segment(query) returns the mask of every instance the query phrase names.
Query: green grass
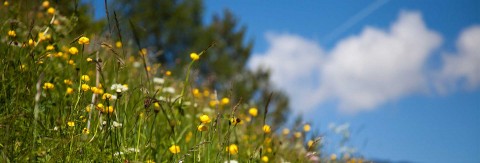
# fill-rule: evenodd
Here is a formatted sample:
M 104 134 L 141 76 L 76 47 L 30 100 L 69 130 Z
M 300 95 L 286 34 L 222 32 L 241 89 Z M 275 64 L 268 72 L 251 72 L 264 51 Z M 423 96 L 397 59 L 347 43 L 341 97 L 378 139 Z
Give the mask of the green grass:
M 0 158 L 1 162 L 158 162 L 224 162 L 230 160 L 236 160 L 240 162 L 284 162 L 306 162 L 312 157 L 307 157 L 308 152 L 324 162 L 345 162 L 359 159 L 332 159 L 320 149 L 320 139 L 307 141 L 305 136 L 309 131 L 302 128 L 294 128 L 287 132 L 264 131 L 266 107 L 243 103 L 238 99 L 231 99 L 206 88 L 202 88 L 189 80 L 191 75 L 190 71 L 196 68 L 197 61 L 192 60 L 184 74 L 170 74 L 169 70 L 152 60 L 129 41 L 122 42 L 123 46 L 118 46 L 118 40 L 113 40 L 98 33 L 71 36 L 74 25 L 74 17 L 67 17 L 58 12 L 49 15 L 46 7 L 20 14 L 14 1 L 7 6 L 2 6 L 0 19 L 3 23 L 0 30 L 1 73 L 0 80 Z M 200 119 L 201 115 L 207 115 L 212 122 L 202 124 Z M 81 37 L 89 38 L 90 44 L 78 44 Z M 199 53 L 201 61 L 203 55 L 208 55 L 208 47 Z M 78 54 L 71 54 L 71 47 L 77 48 Z M 249 113 L 250 108 L 258 108 L 256 113 Z M 281 129 L 274 124 L 267 124 L 274 129 Z M 46 50 L 49 45 L 54 46 L 54 50 Z M 82 80 L 85 74 L 91 80 Z M 115 84 L 119 84 L 115 89 L 111 86 Z M 87 84 L 91 89 L 86 89 Z

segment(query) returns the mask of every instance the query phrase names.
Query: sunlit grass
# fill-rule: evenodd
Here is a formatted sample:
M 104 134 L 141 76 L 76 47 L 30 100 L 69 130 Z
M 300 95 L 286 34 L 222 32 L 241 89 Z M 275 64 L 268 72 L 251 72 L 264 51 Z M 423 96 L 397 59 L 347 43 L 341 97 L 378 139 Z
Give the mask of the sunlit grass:
M 192 52 L 191 61 L 184 74 L 173 74 L 166 68 L 150 59 L 148 50 L 144 47 L 136 46 L 130 41 L 120 41 L 105 37 L 100 33 L 87 33 L 77 36 L 70 35 L 75 23 L 73 17 L 64 16 L 47 1 L 41 3 L 40 10 L 26 13 L 15 13 L 16 7 L 15 1 L 11 2 L 5 1 L 0 11 L 3 24 L 0 31 L 1 70 L 0 99 L 0 128 L 3 134 L 0 139 L 0 161 L 5 162 L 126 162 L 223 162 L 233 160 L 240 162 L 305 162 L 309 161 L 335 162 L 358 161 L 362 159 L 348 158 L 340 159 L 321 152 L 321 138 L 308 140 L 306 136 L 311 130 L 309 124 L 295 128 L 284 128 L 280 133 L 281 126 L 266 123 L 267 107 L 242 103 L 241 99 L 231 99 L 215 90 L 201 87 L 190 81 L 191 71 L 203 55 L 208 55 L 208 47 L 198 53 Z M 29 23 L 31 19 L 35 19 L 35 23 Z

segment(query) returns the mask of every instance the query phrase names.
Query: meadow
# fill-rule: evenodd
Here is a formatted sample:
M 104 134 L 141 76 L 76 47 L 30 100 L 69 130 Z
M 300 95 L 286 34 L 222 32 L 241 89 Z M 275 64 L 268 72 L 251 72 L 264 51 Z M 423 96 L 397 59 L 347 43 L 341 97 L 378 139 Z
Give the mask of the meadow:
M 268 121 L 269 99 L 264 99 L 265 105 L 244 102 L 240 99 L 233 99 L 227 94 L 223 94 L 192 81 L 198 61 L 209 54 L 209 47 L 191 52 L 188 64 L 183 74 L 175 74 L 168 67 L 156 62 L 150 57 L 153 53 L 134 40 L 113 39 L 104 33 L 85 33 L 74 35 L 72 31 L 77 25 L 75 16 L 65 15 L 55 8 L 52 2 L 44 1 L 34 10 L 21 10 L 21 4 L 14 1 L 3 1 L 0 11 L 1 26 L 0 31 L 1 70 L 0 83 L 0 162 L 230 162 L 365 162 L 361 159 L 346 155 L 339 156 L 322 152 L 322 137 L 312 131 L 312 126 L 306 123 L 292 127 L 279 126 Z

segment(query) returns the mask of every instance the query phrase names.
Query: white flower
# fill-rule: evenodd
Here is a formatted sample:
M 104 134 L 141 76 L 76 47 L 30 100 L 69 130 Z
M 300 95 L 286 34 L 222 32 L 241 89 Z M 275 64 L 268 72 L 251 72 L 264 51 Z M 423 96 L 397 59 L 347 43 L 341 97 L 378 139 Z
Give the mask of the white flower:
M 139 68 L 141 65 L 141 63 L 139 62 L 134 62 L 133 65 L 135 68 Z
M 115 121 L 113 123 L 113 127 L 118 128 L 122 127 L 122 123 L 119 123 Z
M 120 93 L 128 90 L 128 87 L 125 86 L 120 84 L 114 84 L 111 86 L 111 90 L 114 90 L 118 93 Z
M 164 78 L 162 78 L 154 77 L 153 80 L 154 83 L 160 84 L 164 84 L 165 81 Z
M 230 160 L 228 161 L 223 162 L 225 163 L 238 163 L 238 161 L 234 160 Z
M 58 130 L 58 127 L 56 125 L 53 130 L 56 131 Z
M 110 99 L 111 100 L 116 100 L 117 98 L 117 96 L 116 95 L 112 95 Z
M 175 89 L 172 87 L 166 87 L 165 89 L 164 87 L 162 91 L 165 92 L 172 94 L 176 93 L 175 92 Z

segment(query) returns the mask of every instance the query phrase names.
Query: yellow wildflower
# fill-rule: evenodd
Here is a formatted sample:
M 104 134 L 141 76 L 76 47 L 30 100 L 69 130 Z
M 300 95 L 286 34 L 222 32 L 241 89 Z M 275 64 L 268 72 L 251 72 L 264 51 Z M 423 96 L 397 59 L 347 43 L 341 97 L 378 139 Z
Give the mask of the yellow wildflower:
M 44 83 L 43 88 L 43 89 L 48 90 L 50 90 L 54 89 L 54 85 L 52 83 L 46 82 L 48 83 Z
M 104 100 L 113 98 L 112 97 L 112 94 L 108 93 L 104 93 L 102 96 L 103 101 Z
M 89 57 L 85 60 L 88 62 L 92 62 L 93 60 L 93 59 Z
M 258 114 L 258 109 L 254 107 L 253 107 L 249 109 L 249 114 L 253 116 L 254 117 L 256 117 Z
M 211 121 L 210 117 L 208 115 L 202 114 L 204 115 L 200 116 L 200 121 L 205 124 L 208 123 L 212 122 Z
M 75 122 L 71 121 L 68 121 L 67 124 L 69 127 L 74 127 L 75 126 Z
M 264 162 L 268 162 L 269 160 L 267 156 L 264 156 L 260 159 Z
M 82 75 L 81 78 L 82 81 L 89 82 L 90 80 L 89 76 L 87 75 Z
M 307 144 L 308 148 L 311 148 L 313 146 L 314 142 L 315 141 L 309 140 Z
M 232 144 L 226 148 L 226 151 L 230 153 L 232 155 L 236 155 L 238 152 L 238 146 L 236 144 Z
M 55 12 L 55 8 L 51 7 L 47 9 L 47 13 L 53 15 Z
M 165 75 L 170 76 L 171 76 L 172 72 L 171 74 L 171 71 L 167 71 L 166 70 Z
M 148 52 L 146 48 L 142 48 L 139 53 L 140 56 L 146 56 Z
M 95 87 L 91 87 L 92 92 L 95 94 L 103 94 L 104 93 L 103 89 L 102 89 Z
M 225 97 L 221 99 L 221 104 L 224 105 L 229 104 L 230 100 L 227 98 Z
M 81 87 L 81 88 L 83 91 L 87 91 L 90 90 L 90 86 L 86 84 L 82 84 Z
M 68 95 L 73 94 L 74 90 L 72 88 L 68 87 L 66 91 L 66 94 L 70 94 Z
M 27 70 L 27 69 L 26 65 L 22 64 L 21 66 L 20 64 L 20 70 L 23 71 Z
M 219 102 L 216 100 L 211 100 L 209 103 L 210 106 L 212 107 L 216 106 Z
M 73 83 L 71 80 L 67 79 L 65 79 L 64 82 L 66 85 L 72 85 Z
M 271 131 L 271 127 L 268 125 L 264 125 L 263 128 L 264 133 L 269 134 Z
M 67 63 L 71 65 L 75 65 L 75 64 L 74 60 L 70 59 Z
M 42 5 L 44 8 L 48 8 L 50 5 L 49 1 L 43 1 Z
M 70 47 L 68 50 L 70 54 L 74 55 L 78 54 L 79 51 L 78 50 L 76 47 Z
M 16 37 L 16 32 L 13 30 L 9 30 L 8 32 L 8 36 L 12 37 Z M 7 1 L 7 3 L 8 3 L 8 2 Z
M 63 52 L 57 52 L 59 53 L 55 53 L 54 56 L 57 57 L 62 57 L 63 56 Z
M 102 103 L 98 103 L 100 104 L 97 104 L 97 109 L 99 110 L 103 110 L 104 106 Z
M 193 134 L 190 130 L 186 135 L 185 138 L 186 142 L 189 142 L 193 136 Z
M 206 131 L 208 128 L 206 125 L 202 124 L 201 124 L 197 127 L 198 131 Z
M 234 117 L 232 118 L 230 118 L 230 124 L 232 125 L 236 125 L 242 121 L 238 118 Z
M 47 51 L 50 51 L 55 49 L 56 48 L 52 45 L 48 45 L 46 48 Z
M 192 92 L 195 97 L 197 97 L 201 94 L 200 93 L 199 89 L 195 88 Z
M 169 150 L 172 154 L 176 154 L 180 152 L 180 147 L 176 145 L 172 145 L 169 149 Z
M 2 4 L 6 7 L 9 6 L 9 2 L 7 1 L 6 1 Z
M 36 43 L 35 42 L 33 39 L 29 39 L 28 41 L 28 45 L 31 46 L 32 46 Z
M 121 48 L 122 46 L 122 42 L 118 41 L 115 43 L 115 44 L 117 48 Z
M 85 110 L 87 113 L 91 111 L 91 109 L 90 105 L 87 105 L 85 109 Z
M 295 138 L 300 138 L 302 135 L 302 133 L 300 132 L 295 132 L 294 135 Z
M 104 112 L 106 112 L 110 114 L 114 112 L 114 110 L 113 106 L 107 106 L 109 107 L 105 108 Z
M 86 128 L 85 127 L 82 131 L 83 134 L 89 134 L 90 133 L 88 129 Z
M 194 61 L 198 60 L 200 56 L 196 53 L 191 53 L 190 56 L 190 58 Z
M 330 156 L 330 160 L 332 160 L 332 161 L 337 159 L 337 158 L 336 154 L 331 154 Z
M 208 90 L 204 90 L 203 93 L 204 96 L 207 97 L 211 94 L 210 93 Z
M 80 45 L 89 44 L 90 44 L 90 41 L 88 37 L 83 36 L 79 38 L 78 42 Z
M 309 124 L 305 124 L 303 127 L 303 129 L 306 133 L 307 132 L 311 130 L 311 126 Z
M 284 135 L 288 135 L 290 131 L 289 129 L 285 128 L 282 130 L 282 132 Z

